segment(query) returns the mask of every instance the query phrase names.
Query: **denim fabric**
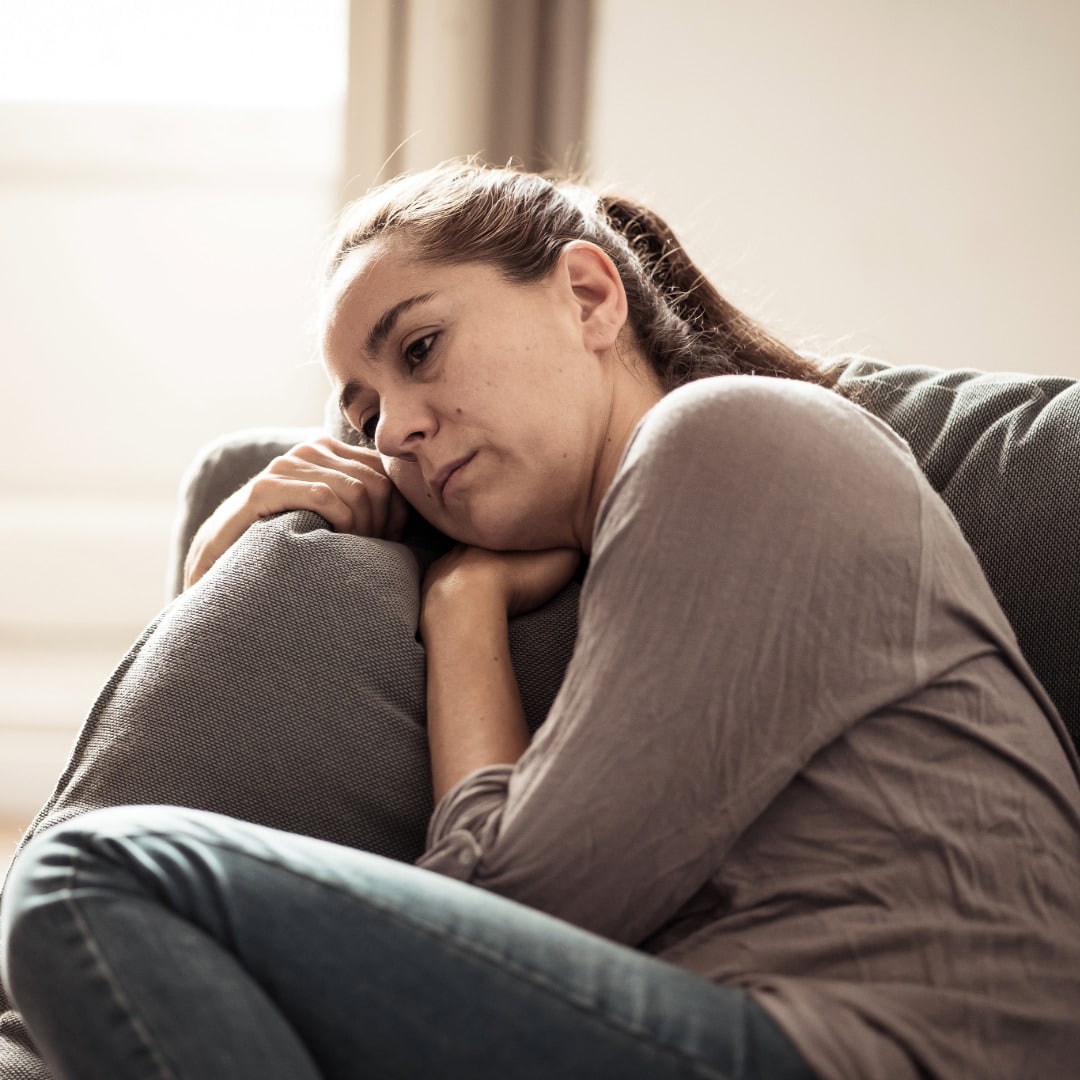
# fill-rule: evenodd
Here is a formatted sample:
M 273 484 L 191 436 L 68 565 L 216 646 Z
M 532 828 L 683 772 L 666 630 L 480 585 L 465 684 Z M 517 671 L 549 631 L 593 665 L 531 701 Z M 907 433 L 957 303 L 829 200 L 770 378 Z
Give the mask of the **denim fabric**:
M 484 891 L 387 858 L 202 812 L 168 807 L 125 807 L 95 811 L 43 833 L 25 849 L 14 868 L 3 910 L 4 980 L 56 1076 L 115 1080 L 380 1077 L 557 1078 L 806 1078 L 812 1075 L 769 1016 L 747 996 Z

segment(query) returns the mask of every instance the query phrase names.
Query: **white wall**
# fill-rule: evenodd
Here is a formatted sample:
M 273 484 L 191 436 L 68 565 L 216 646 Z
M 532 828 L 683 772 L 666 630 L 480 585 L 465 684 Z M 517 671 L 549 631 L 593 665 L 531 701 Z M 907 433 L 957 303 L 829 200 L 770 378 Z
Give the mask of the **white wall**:
M 666 215 L 726 294 L 791 341 L 826 351 L 864 351 L 898 362 L 1080 375 L 1076 330 L 1080 274 L 1080 6 L 1070 0 L 939 0 L 930 4 L 885 0 L 767 0 L 719 3 L 714 0 L 598 0 L 591 105 L 592 174 L 641 196 Z

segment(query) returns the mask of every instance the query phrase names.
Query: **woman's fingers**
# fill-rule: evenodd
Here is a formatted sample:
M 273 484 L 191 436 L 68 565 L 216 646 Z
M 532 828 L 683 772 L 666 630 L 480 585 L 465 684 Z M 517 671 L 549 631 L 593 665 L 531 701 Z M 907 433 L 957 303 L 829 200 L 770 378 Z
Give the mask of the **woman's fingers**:
M 287 510 L 310 510 L 322 516 L 335 531 L 364 533 L 355 526 L 358 514 L 354 512 L 353 499 L 346 490 L 345 479 L 325 478 L 317 473 L 307 476 L 294 476 L 274 474 L 264 472 L 249 482 L 246 491 L 247 524 Z
M 324 516 L 336 530 L 358 535 L 383 537 L 390 534 L 392 522 L 399 535 L 408 508 L 383 471 L 379 456 L 372 451 L 356 447 L 327 438 L 299 445 L 275 460 L 252 483 L 251 497 L 263 516 L 285 509 L 310 509 Z
M 373 449 L 351 445 L 328 436 L 324 436 L 314 440 L 296 445 L 283 455 L 283 458 L 306 461 L 312 464 L 333 468 L 346 473 L 361 472 L 372 469 L 381 474 L 383 470 L 380 455 Z
M 202 524 L 192 541 L 185 564 L 185 588 L 195 583 L 254 522 L 282 511 L 311 510 L 324 518 L 335 531 L 399 540 L 410 511 L 407 503 L 384 473 L 379 456 L 369 449 L 354 447 L 329 437 L 298 445 L 276 459 L 227 500 Z

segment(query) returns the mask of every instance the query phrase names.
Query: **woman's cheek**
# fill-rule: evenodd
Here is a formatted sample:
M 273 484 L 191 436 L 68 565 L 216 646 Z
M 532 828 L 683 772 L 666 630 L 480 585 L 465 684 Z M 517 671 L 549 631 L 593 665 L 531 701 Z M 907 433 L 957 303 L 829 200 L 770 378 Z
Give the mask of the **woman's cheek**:
M 429 520 L 433 520 L 438 511 L 438 503 L 430 493 L 426 492 L 422 484 L 406 485 L 394 482 L 406 500 L 416 511 Z
M 385 457 L 382 458 L 383 469 L 386 475 L 397 489 L 412 506 L 419 511 L 423 510 L 422 503 L 434 501 L 425 497 L 425 487 L 418 465 Z
M 412 478 L 388 473 L 392 481 L 412 508 L 423 518 L 441 531 L 457 539 L 453 532 L 452 524 L 445 510 L 428 490 L 420 477 Z

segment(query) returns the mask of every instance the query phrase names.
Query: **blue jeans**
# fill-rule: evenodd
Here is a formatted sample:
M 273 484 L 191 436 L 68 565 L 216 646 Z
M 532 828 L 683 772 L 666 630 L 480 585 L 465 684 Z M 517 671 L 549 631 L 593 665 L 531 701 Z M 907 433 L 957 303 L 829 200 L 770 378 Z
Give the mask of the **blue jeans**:
M 55 1076 L 114 1080 L 379 1077 L 556 1078 L 812 1078 L 789 1040 L 748 996 L 470 885 L 383 857 L 198 811 L 156 806 L 97 810 L 43 833 L 18 857 L 2 909 L 3 978 Z

